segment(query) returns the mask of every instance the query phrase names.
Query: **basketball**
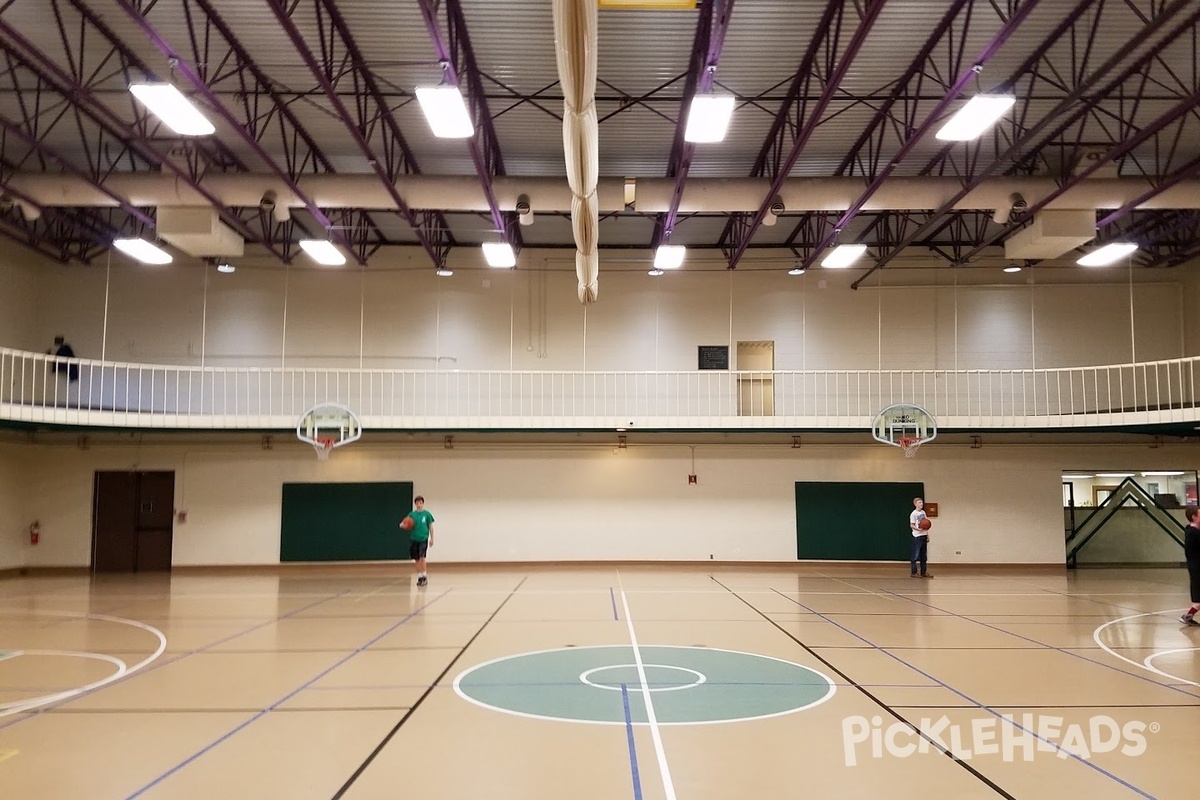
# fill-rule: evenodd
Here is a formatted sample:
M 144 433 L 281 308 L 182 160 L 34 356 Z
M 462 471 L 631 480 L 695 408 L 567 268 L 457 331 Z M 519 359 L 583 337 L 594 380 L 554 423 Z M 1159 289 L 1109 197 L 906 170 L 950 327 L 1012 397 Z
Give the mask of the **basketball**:
M 929 530 L 932 526 L 931 520 L 926 517 L 919 520 L 918 527 L 922 530 Z
M 401 521 L 400 526 L 403 530 L 410 531 L 414 528 L 414 520 L 410 517 L 406 517 Z

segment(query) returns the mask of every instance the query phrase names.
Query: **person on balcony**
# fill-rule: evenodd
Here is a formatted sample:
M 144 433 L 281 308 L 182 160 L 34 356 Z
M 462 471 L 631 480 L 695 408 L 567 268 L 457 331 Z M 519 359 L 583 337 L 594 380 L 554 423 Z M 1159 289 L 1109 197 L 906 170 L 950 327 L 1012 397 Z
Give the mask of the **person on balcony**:
M 72 359 L 76 357 L 72 347 L 66 342 L 63 335 L 55 336 L 53 350 L 48 350 L 46 354 L 52 354 L 57 357 L 53 364 L 54 371 L 59 374 L 65 374 L 72 383 L 79 380 L 79 365 L 74 363 L 69 364 L 59 359 Z

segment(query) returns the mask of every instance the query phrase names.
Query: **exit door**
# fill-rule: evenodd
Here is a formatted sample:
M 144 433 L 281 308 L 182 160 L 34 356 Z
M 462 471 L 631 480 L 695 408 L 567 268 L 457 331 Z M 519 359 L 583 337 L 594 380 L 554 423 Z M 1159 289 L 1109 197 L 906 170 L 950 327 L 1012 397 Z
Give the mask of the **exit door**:
M 94 496 L 92 566 L 94 572 L 145 572 L 170 570 L 173 542 L 174 472 L 96 472 L 94 482 Z
M 774 341 L 738 341 L 736 351 L 738 378 L 738 415 L 743 416 L 774 416 L 774 390 L 773 381 L 774 359 Z

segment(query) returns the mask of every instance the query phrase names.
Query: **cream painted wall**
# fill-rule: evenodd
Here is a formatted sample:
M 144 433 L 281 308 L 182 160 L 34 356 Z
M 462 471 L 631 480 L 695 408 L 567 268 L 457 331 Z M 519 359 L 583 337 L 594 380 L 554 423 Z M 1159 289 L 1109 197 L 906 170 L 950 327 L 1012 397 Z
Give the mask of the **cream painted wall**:
M 441 561 L 552 560 L 755 560 L 787 562 L 795 558 L 794 481 L 925 481 L 928 498 L 941 504 L 931 548 L 936 563 L 1063 563 L 1060 469 L 1078 463 L 1119 463 L 1131 469 L 1194 468 L 1200 449 L 1193 445 L 1086 447 L 929 445 L 912 461 L 884 446 L 699 446 L 696 453 L 697 486 L 686 484 L 692 456 L 686 445 L 635 445 L 617 454 L 608 446 L 463 445 L 449 451 L 438 447 L 370 444 L 368 440 L 335 453 L 323 466 L 308 449 L 285 441 L 264 452 L 255 443 L 237 446 L 121 446 L 80 450 L 72 446 L 19 445 L 25 477 L 25 513 L 13 515 L 13 523 L 37 516 L 43 524 L 43 544 L 25 552 L 30 566 L 81 566 L 89 564 L 92 473 L 102 469 L 175 470 L 177 507 L 188 511 L 188 522 L 175 525 L 174 562 L 178 565 L 273 564 L 278 562 L 281 487 L 284 482 L 412 480 L 438 518 L 438 537 L 433 559 Z
M 6 248 L 0 252 L 0 334 L 0 345 L 39 351 L 43 351 L 51 345 L 53 337 L 43 340 L 38 339 L 35 324 L 39 307 L 38 280 L 38 269 L 42 261 L 41 257 L 20 249 Z
M 585 309 L 576 300 L 573 262 L 559 255 L 528 255 L 519 271 L 478 269 L 473 252 L 459 250 L 456 274 L 447 280 L 399 255 L 383 253 L 365 271 L 251 266 L 228 276 L 196 266 L 151 268 L 113 259 L 113 269 L 43 264 L 33 280 L 17 266 L 0 267 L 36 299 L 32 317 L 25 300 L 21 319 L 0 326 L 0 344 L 36 346 L 63 332 L 81 356 L 158 363 L 221 365 L 317 366 L 521 370 L 695 370 L 697 345 L 774 340 L 777 369 L 1017 368 L 1092 365 L 1180 356 L 1198 336 L 1184 323 L 1185 305 L 1195 308 L 1200 291 L 1179 272 L 1140 273 L 1131 288 L 1118 271 L 1082 274 L 1078 270 L 1034 271 L 1011 276 L 995 270 L 965 270 L 955 286 L 951 270 L 892 269 L 855 291 L 848 286 L 859 273 L 816 270 L 797 278 L 752 262 L 742 271 L 687 269 L 655 279 L 625 259 L 602 267 L 601 301 Z M 108 325 L 104 334 L 107 275 Z
M 33 519 L 28 512 L 28 491 L 25 460 L 33 454 L 35 448 L 8 444 L 0 444 L 0 569 L 24 566 L 28 549 L 28 526 Z

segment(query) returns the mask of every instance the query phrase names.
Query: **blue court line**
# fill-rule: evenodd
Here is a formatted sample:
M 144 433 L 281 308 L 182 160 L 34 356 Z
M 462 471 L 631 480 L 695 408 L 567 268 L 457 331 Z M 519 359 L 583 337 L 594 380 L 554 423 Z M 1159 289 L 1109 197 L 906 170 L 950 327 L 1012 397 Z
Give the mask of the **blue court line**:
M 126 800 L 138 797 L 184 767 L 193 762 L 220 744 L 266 715 L 377 642 L 413 618 L 434 603 L 446 596 L 453 589 L 449 589 L 410 613 L 370 640 L 283 697 L 240 724 L 133 793 Z
M 1178 688 L 1170 684 L 1161 682 L 1146 675 L 1141 674 L 1052 645 L 1025 636 L 933 605 L 919 600 L 884 589 L 882 591 L 900 598 L 950 615 L 1032 643 L 1044 648 L 1059 652 L 1149 683 L 1164 688 L 1172 689 L 1193 698 L 1200 698 L 1200 694 Z
M 612 611 L 613 609 L 614 620 L 619 620 L 619 617 L 615 600 L 615 593 L 614 589 L 610 585 L 610 596 L 612 603 Z
M 628 691 L 626 684 L 622 683 L 621 688 L 628 745 L 633 786 L 635 800 L 642 800 L 642 795 L 635 743 L 634 731 L 632 723 Z
M 115 681 L 55 703 L 40 707 L 24 716 L 19 716 L 6 723 L 0 724 L 0 731 L 24 721 L 31 719 L 112 686 L 120 684 L 134 677 L 143 675 L 165 666 L 176 663 L 190 656 L 204 652 L 225 643 L 301 613 L 317 606 L 348 594 L 352 589 L 347 589 L 339 593 L 256 625 L 199 648 L 154 663 L 139 671 L 130 673 Z
M 1037 740 L 1046 743 L 1060 753 L 1105 776 L 1148 800 L 1159 800 L 1152 795 L 1094 763 L 1085 759 L 1023 727 L 1015 721 L 1015 715 L 1010 719 L 908 662 L 888 650 L 877 645 L 866 638 L 798 601 L 776 590 L 771 590 L 779 595 L 823 619 L 912 670 L 932 681 L 966 701 Z M 908 599 L 901 595 L 895 594 L 899 598 Z

